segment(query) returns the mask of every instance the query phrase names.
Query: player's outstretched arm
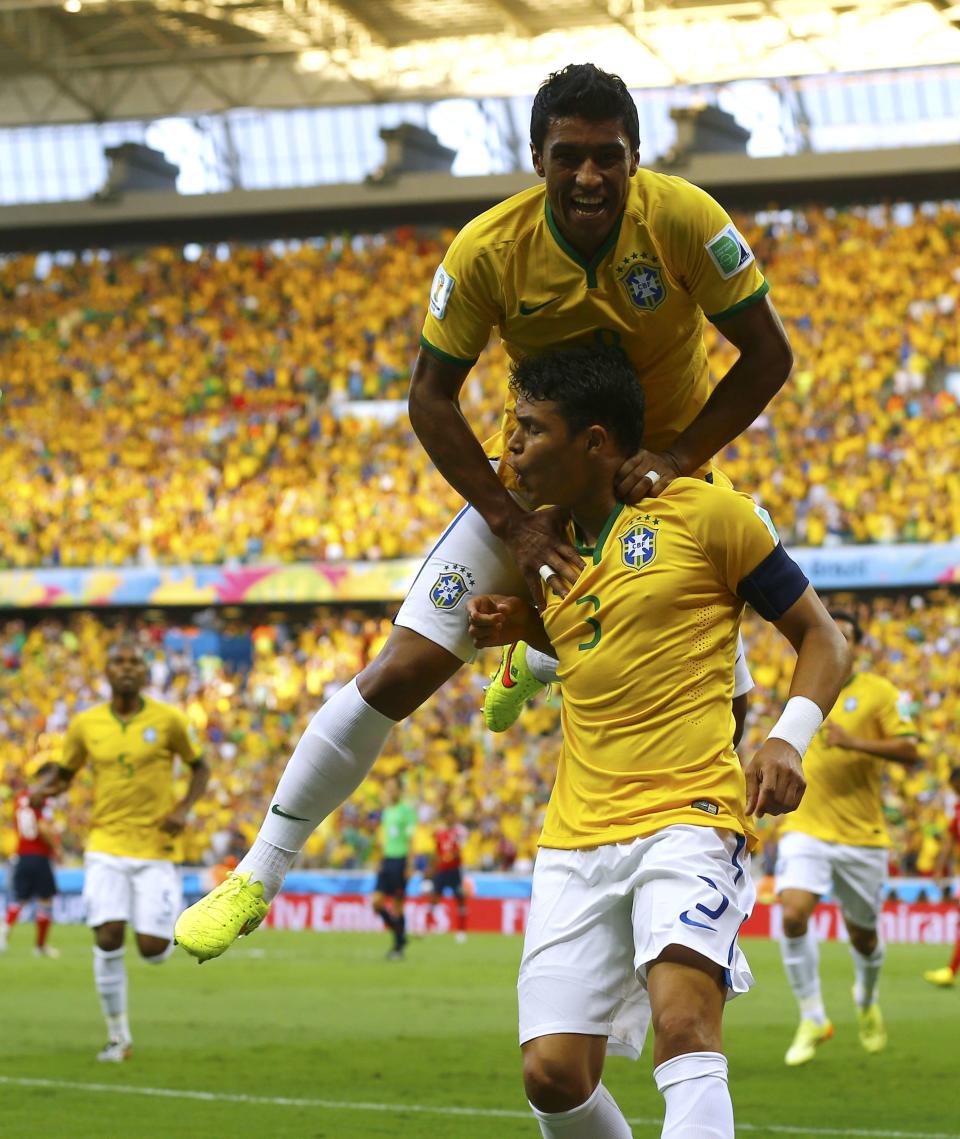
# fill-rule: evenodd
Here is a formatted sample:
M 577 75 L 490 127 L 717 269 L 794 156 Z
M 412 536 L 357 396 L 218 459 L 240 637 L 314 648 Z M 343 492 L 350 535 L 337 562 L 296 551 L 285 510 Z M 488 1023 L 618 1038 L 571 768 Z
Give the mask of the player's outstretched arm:
M 60 794 L 69 787 L 76 771 L 57 765 L 51 765 L 50 769 L 42 775 L 38 781 L 27 789 L 31 805 L 38 808 L 42 806 L 46 799 Z
M 469 633 L 477 648 L 496 647 L 523 641 L 541 651 L 553 655 L 555 651 L 537 611 L 526 601 L 517 597 L 501 595 L 482 595 L 471 599 L 467 603 Z
M 845 639 L 809 584 L 795 603 L 774 623 L 792 644 L 798 654 L 785 711 L 767 739 L 745 769 L 748 813 L 778 815 L 797 809 L 805 788 L 802 767 L 803 754 L 824 717 L 830 712 L 850 671 L 850 650 Z
M 919 749 L 917 736 L 913 734 L 906 734 L 885 739 L 874 740 L 854 736 L 835 723 L 828 723 L 825 728 L 828 744 L 842 749 L 862 752 L 884 761 L 900 763 L 910 767 L 923 763 L 923 759 Z

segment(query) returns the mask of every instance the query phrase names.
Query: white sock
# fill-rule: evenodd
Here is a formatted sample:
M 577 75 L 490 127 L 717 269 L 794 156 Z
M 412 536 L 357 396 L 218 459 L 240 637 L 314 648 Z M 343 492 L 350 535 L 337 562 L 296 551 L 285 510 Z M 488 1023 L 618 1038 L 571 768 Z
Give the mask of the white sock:
M 877 983 L 885 955 L 884 945 L 879 941 L 874 951 L 868 956 L 862 955 L 851 943 L 850 950 L 855 970 L 854 1000 L 860 1009 L 867 1009 L 878 1000 Z
M 797 1000 L 802 1018 L 814 1020 L 818 1024 L 825 1024 L 826 1016 L 821 995 L 819 972 L 819 948 L 813 928 L 809 926 L 806 934 L 797 938 L 782 936 L 780 942 L 782 961 L 791 988 Z
M 557 675 L 558 661 L 555 657 L 535 649 L 528 645 L 526 653 L 526 665 L 534 677 L 545 684 L 556 683 L 558 679 Z
M 94 945 L 93 954 L 95 983 L 103 1013 L 106 1020 L 109 1039 L 130 1042 L 131 1036 L 127 1019 L 127 978 L 124 959 L 125 948 L 107 952 Z
M 666 1109 L 661 1139 L 734 1139 L 735 1134 L 732 1104 L 729 1093 L 727 1060 L 723 1054 L 714 1052 L 697 1052 L 677 1056 L 654 1068 L 654 1079 L 665 1101 Z
M 265 899 L 270 900 L 277 893 L 289 863 L 272 853 L 278 850 L 295 856 L 321 821 L 346 800 L 365 778 L 379 754 L 395 722 L 372 708 L 363 698 L 354 679 L 333 696 L 314 716 L 300 740 L 280 780 L 269 811 L 259 832 L 258 841 L 238 866 L 238 872 L 249 872 L 254 880 L 263 882 Z
M 613 1098 L 601 1082 L 588 1099 L 582 1104 L 570 1110 L 559 1113 L 546 1113 L 530 1104 L 531 1108 L 539 1123 L 542 1136 L 546 1139 L 617 1139 L 633 1139 L 633 1133 Z

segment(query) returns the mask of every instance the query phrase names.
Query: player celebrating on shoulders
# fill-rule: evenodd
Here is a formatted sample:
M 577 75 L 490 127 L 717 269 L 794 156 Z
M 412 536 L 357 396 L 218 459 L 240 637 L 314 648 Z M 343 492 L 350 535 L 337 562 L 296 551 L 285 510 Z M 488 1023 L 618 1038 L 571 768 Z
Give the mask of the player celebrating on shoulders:
M 960 852 L 960 766 L 951 769 L 949 780 L 951 788 L 955 796 L 953 814 L 942 844 L 935 870 L 935 877 L 942 887 L 947 888 L 952 867 Z M 926 981 L 939 987 L 952 987 L 955 983 L 957 974 L 960 969 L 960 929 L 957 935 L 949 965 L 936 969 L 926 971 L 923 976 Z
M 855 974 L 853 997 L 858 1012 L 860 1044 L 871 1054 L 883 1050 L 888 1039 L 877 997 L 877 985 L 885 951 L 876 932 L 886 878 L 889 841 L 884 821 L 881 793 L 882 762 L 913 764 L 919 761 L 916 730 L 902 707 L 897 689 L 886 679 L 866 671 L 854 671 L 853 662 L 838 700 L 822 732 L 815 739 L 803 766 L 808 788 L 801 807 L 785 821 L 780 832 L 775 873 L 783 923 L 781 953 L 788 980 L 799 1005 L 801 1020 L 784 1060 L 788 1066 L 799 1066 L 813 1059 L 817 1046 L 833 1036 L 833 1027 L 824 1010 L 820 987 L 818 946 L 809 919 L 820 897 L 831 892 L 840 906 L 849 936 Z M 831 614 L 852 648 L 859 644 L 863 635 L 855 615 L 837 610 Z
M 475 654 L 467 629 L 466 600 L 471 594 L 526 592 L 541 605 L 546 581 L 564 596 L 584 565 L 565 535 L 565 510 L 532 511 L 518 499 L 511 469 L 496 463 L 514 426 L 513 398 L 507 394 L 501 431 L 483 448 L 459 409 L 459 392 L 495 327 L 512 361 L 570 344 L 621 344 L 648 398 L 647 441 L 616 472 L 617 494 L 627 503 L 662 493 L 678 475 L 710 474 L 710 459 L 752 422 L 784 382 L 792 365 L 791 350 L 751 251 L 722 208 L 710 196 L 682 180 L 639 169 L 638 111 L 622 80 L 586 63 L 553 74 L 536 95 L 531 121 L 532 162 L 545 184 L 515 195 L 469 223 L 453 242 L 435 277 L 408 400 L 411 424 L 442 476 L 470 503 L 448 527 L 418 573 L 386 644 L 375 660 L 316 713 L 288 764 L 257 839 L 231 879 L 180 917 L 177 940 L 200 960 L 219 955 L 240 935 L 259 924 L 293 860 L 317 825 L 349 796 L 370 769 L 395 722 L 413 712 Z M 739 351 L 739 359 L 710 394 L 702 331 L 705 313 Z
M 532 504 L 560 504 L 572 512 L 570 538 L 586 565 L 565 597 L 551 596 L 541 615 L 522 597 L 488 596 L 470 600 L 471 629 L 478 648 L 521 639 L 557 655 L 563 691 L 561 752 L 538 850 L 518 988 L 525 1089 L 544 1136 L 568 1139 L 629 1139 L 631 1128 L 600 1080 L 607 1050 L 637 1058 L 653 1015 L 655 1080 L 667 1104 L 662 1136 L 733 1139 L 734 1126 L 721 1033 L 724 1000 L 750 988 L 753 979 L 736 939 L 755 896 L 746 849 L 753 836 L 746 817 L 794 810 L 803 794 L 802 755 L 844 681 L 849 656 L 846 644 L 801 571 L 782 548 L 769 517 L 748 497 L 694 478 L 676 478 L 659 497 L 631 506 L 616 498 L 612 476 L 643 438 L 643 391 L 621 351 L 576 349 L 522 361 L 513 368 L 517 426 L 509 439 L 507 460 Z M 730 698 L 737 633 L 746 600 L 789 639 L 798 654 L 785 712 L 744 772 L 734 750 Z
M 78 713 L 68 726 L 61 763 L 40 787 L 47 795 L 66 789 L 82 765 L 89 764 L 94 782 L 94 802 L 84 861 L 84 896 L 88 924 L 94 932 L 94 978 L 108 1030 L 108 1043 L 98 1055 L 98 1060 L 120 1062 L 130 1056 L 132 1040 L 127 1017 L 127 979 L 124 961 L 125 924 L 132 922 L 140 955 L 150 963 L 161 964 L 172 952 L 171 939 L 181 897 L 179 875 L 173 863 L 175 839 L 185 828 L 189 811 L 205 789 L 210 774 L 184 716 L 174 708 L 141 695 L 148 674 L 141 650 L 132 640 L 120 640 L 109 651 L 106 674 L 112 693 L 110 701 Z M 181 802 L 175 802 L 173 780 L 176 756 L 192 769 L 188 790 Z
M 466 940 L 467 920 L 467 904 L 463 889 L 462 870 L 462 850 L 466 837 L 466 828 L 460 823 L 453 803 L 448 801 L 442 809 L 440 823 L 433 832 L 435 851 L 429 871 L 430 892 L 425 896 L 429 909 L 428 924 L 436 925 L 435 910 L 441 898 L 449 891 L 454 897 L 457 908 L 457 921 L 456 942 L 461 943 Z
M 9 937 L 24 905 L 33 900 L 36 935 L 34 954 L 39 957 L 58 958 L 60 953 L 47 943 L 52 917 L 53 896 L 57 893 L 52 863 L 55 856 L 58 839 L 50 797 L 27 788 L 14 797 L 14 815 L 17 834 L 17 863 L 13 873 L 12 886 L 13 900 L 8 904 L 4 922 L 0 927 L 0 953 L 6 949 Z M 41 780 L 56 773 L 56 763 L 46 762 L 36 769 L 35 777 Z
M 416 812 L 410 803 L 403 801 L 399 780 L 394 776 L 384 782 L 384 806 L 381 813 L 380 833 L 382 858 L 376 881 L 372 902 L 373 908 L 393 934 L 393 945 L 387 955 L 387 960 L 402 960 L 407 942 L 404 908 L 406 893 L 410 847 L 417 824 Z

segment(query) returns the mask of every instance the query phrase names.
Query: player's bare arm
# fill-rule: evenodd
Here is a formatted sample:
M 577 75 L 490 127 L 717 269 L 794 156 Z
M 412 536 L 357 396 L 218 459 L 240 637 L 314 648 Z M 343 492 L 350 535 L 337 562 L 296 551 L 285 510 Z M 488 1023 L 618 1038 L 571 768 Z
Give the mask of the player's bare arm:
M 159 824 L 160 830 L 169 835 L 178 835 L 185 829 L 190 810 L 203 794 L 207 786 L 210 775 L 210 769 L 203 760 L 199 760 L 192 765 L 190 781 L 184 798 L 165 817 Z
M 59 795 L 70 786 L 75 774 L 74 770 L 58 766 L 42 777 L 39 781 L 28 789 L 31 806 L 39 808 L 47 798 Z
M 919 750 L 917 736 L 909 734 L 886 740 L 872 740 L 854 736 L 837 724 L 831 722 L 826 724 L 824 728 L 828 744 L 842 749 L 862 752 L 879 759 L 911 766 L 922 763 L 922 757 Z
M 792 368 L 793 354 L 783 326 L 768 296 L 721 322 L 717 327 L 740 352 L 738 360 L 719 382 L 700 412 L 665 453 L 657 453 L 641 450 L 624 463 L 617 475 L 616 486 L 618 497 L 628 503 L 636 503 L 645 497 L 660 495 L 675 477 L 693 474 L 750 426 L 784 384 Z
M 553 587 L 563 597 L 579 575 L 584 563 L 566 538 L 567 511 L 558 509 L 528 511 L 513 499 L 492 470 L 490 462 L 459 408 L 459 394 L 469 370 L 439 360 L 422 349 L 414 365 L 408 404 L 411 423 L 422 445 L 444 478 L 481 514 L 493 533 L 506 544 L 523 575 L 536 605 L 543 605 L 543 583 L 537 571 L 545 564 L 554 569 Z
M 547 635 L 538 613 L 526 600 L 516 597 L 501 595 L 483 595 L 469 600 L 467 604 L 469 633 L 477 648 L 495 647 L 510 644 L 522 640 L 543 652 L 553 654 L 555 650 Z
M 788 698 L 803 697 L 817 705 L 824 718 L 830 712 L 850 671 L 851 653 L 844 637 L 811 586 L 807 586 L 802 595 L 775 624 L 798 653 Z M 783 738 L 773 737 L 765 741 L 745 768 L 747 795 L 746 808 L 749 815 L 779 815 L 797 809 L 805 788 L 801 753 Z

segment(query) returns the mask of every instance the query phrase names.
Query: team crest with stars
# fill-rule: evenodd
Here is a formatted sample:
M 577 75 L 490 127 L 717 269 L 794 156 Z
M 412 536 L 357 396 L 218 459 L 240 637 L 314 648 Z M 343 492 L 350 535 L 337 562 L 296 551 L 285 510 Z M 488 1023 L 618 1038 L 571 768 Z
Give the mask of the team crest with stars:
M 620 537 L 622 560 L 627 567 L 639 571 L 647 567 L 656 557 L 658 531 L 656 527 L 659 521 L 648 516 L 636 524 Z
M 661 305 L 667 296 L 667 289 L 660 269 L 654 264 L 645 264 L 641 257 L 656 262 L 654 255 L 635 252 L 623 258 L 618 267 L 619 279 L 633 305 L 642 311 L 653 311 Z
M 443 565 L 442 569 L 430 590 L 430 598 L 436 609 L 447 610 L 454 609 L 475 584 L 475 579 L 468 567 L 449 563 Z

